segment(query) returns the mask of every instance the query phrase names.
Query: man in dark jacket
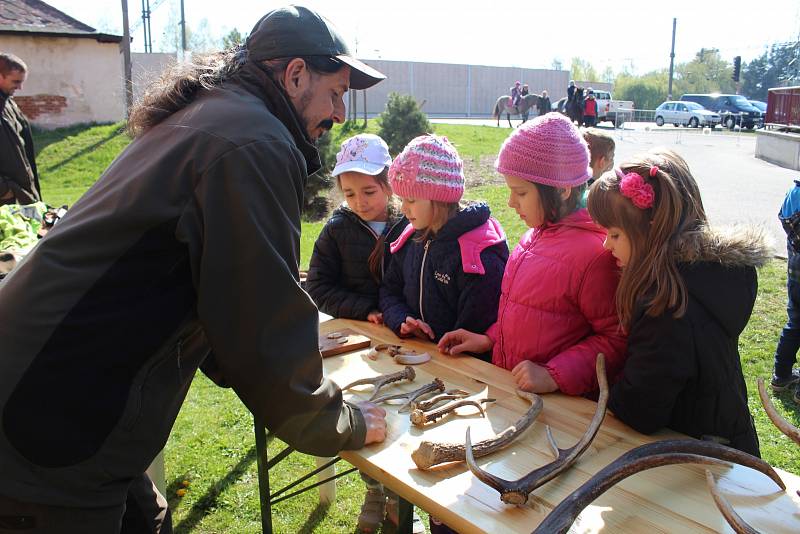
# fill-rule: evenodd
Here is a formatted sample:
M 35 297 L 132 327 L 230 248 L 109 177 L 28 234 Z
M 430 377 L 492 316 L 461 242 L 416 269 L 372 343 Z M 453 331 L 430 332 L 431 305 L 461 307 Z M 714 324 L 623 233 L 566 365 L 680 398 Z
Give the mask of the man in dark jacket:
M 385 411 L 372 404 L 351 405 L 343 401 L 339 386 L 323 377 L 318 345 L 318 312 L 298 283 L 300 216 L 304 182 L 321 164 L 313 142 L 344 115 L 343 94 L 350 88 L 363 89 L 380 81 L 384 76 L 354 59 L 334 27 L 316 13 L 298 6 L 271 11 L 255 25 L 245 45 L 236 51 L 196 58 L 150 91 L 130 116 L 129 127 L 136 137 L 93 186 L 0 286 L 0 516 L 8 524 L 35 528 L 30 532 L 171 532 L 169 514 L 144 471 L 164 445 L 197 368 L 202 364 L 215 381 L 229 385 L 270 432 L 304 453 L 327 456 L 385 439 Z
M 29 204 L 41 200 L 41 193 L 35 161 L 35 154 L 30 124 L 13 99 L 14 93 L 22 88 L 27 76 L 27 67 L 21 59 L 13 54 L 0 52 L 0 120 L 1 124 L 0 141 L 0 204 Z

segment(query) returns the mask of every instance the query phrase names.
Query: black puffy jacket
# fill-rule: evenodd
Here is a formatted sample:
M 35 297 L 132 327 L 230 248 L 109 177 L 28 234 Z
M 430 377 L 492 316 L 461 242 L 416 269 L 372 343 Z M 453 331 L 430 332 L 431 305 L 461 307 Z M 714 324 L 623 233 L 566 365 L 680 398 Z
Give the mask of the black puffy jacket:
M 378 310 L 378 300 L 379 282 L 374 279 L 368 265 L 368 260 L 379 237 L 368 224 L 345 205 L 335 210 L 316 241 L 310 263 L 306 287 L 307 291 L 321 311 L 335 317 L 365 320 L 370 312 Z M 383 273 L 390 260 L 389 244 L 397 238 L 408 223 L 407 219 L 390 207 L 387 225 L 384 231 L 385 243 Z

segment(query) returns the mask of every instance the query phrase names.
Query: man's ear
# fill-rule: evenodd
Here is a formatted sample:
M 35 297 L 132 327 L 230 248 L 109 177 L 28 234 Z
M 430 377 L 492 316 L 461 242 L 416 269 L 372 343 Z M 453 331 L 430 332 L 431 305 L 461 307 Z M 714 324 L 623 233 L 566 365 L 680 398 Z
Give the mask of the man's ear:
M 297 98 L 305 92 L 310 76 L 310 72 L 305 61 L 300 58 L 294 58 L 288 64 L 282 77 L 283 85 L 290 98 Z

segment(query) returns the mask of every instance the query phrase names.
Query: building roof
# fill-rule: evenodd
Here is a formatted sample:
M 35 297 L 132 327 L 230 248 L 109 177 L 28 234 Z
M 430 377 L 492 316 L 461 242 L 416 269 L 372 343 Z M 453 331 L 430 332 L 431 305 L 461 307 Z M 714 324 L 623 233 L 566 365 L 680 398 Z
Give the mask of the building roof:
M 59 37 L 92 38 L 102 42 L 122 42 L 122 36 L 100 33 L 93 28 L 81 22 L 40 0 L 0 0 L 0 34 L 22 34 L 43 35 Z

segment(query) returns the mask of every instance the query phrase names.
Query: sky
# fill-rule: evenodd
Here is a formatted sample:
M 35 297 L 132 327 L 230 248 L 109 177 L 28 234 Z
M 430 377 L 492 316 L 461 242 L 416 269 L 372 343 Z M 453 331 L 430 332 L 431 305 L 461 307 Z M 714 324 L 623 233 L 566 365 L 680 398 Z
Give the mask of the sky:
M 315 9 L 333 22 L 362 59 L 402 60 L 538 68 L 552 68 L 554 60 L 559 60 L 567 70 L 574 56 L 589 61 L 599 74 L 608 66 L 616 73 L 624 69 L 639 74 L 669 66 L 673 18 L 677 19 L 675 63 L 690 61 L 701 48 L 717 48 L 729 62 L 738 54 L 747 62 L 761 55 L 771 44 L 800 40 L 800 0 L 771 0 L 758 4 L 759 8 L 745 8 L 742 3 L 687 0 L 655 3 L 623 0 L 556 2 L 515 1 L 495 2 L 460 0 L 404 0 L 400 2 L 386 2 L 379 0 L 296 0 L 298 4 Z M 213 37 L 220 38 L 234 28 L 246 34 L 262 15 L 286 2 L 247 0 L 184 0 L 188 26 L 196 29 L 204 18 Z M 122 34 L 121 0 L 44 0 L 82 22 L 104 31 Z M 152 12 L 151 23 L 154 50 L 159 51 L 159 42 L 170 19 L 178 20 L 179 0 L 149 0 Z M 128 0 L 130 25 L 141 21 L 142 0 Z M 134 51 L 143 51 L 143 35 L 141 27 L 132 30 Z

